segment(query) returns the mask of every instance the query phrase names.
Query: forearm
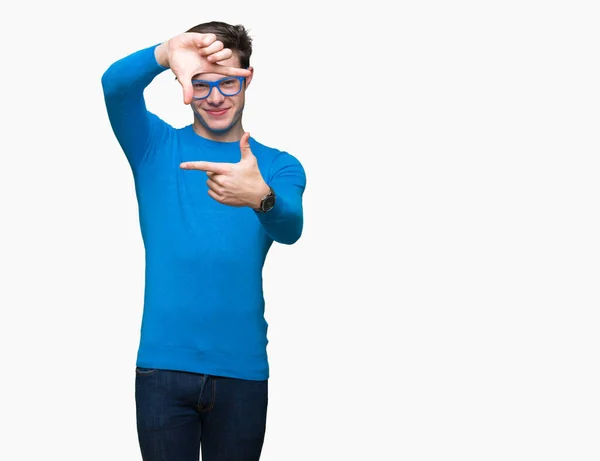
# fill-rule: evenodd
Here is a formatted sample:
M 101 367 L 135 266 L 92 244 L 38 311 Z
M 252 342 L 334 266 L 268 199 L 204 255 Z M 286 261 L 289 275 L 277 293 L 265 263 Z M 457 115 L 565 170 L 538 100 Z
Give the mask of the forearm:
M 299 196 L 294 194 L 279 193 L 275 190 L 276 196 L 276 204 L 271 210 L 265 213 L 258 212 L 256 213 L 267 235 L 276 242 L 289 245 L 294 243 L 300 238 L 303 228 L 303 212 L 301 200 Z
M 264 213 L 257 212 L 258 217 L 265 231 L 274 241 L 285 244 L 293 244 L 300 238 L 303 228 L 303 195 L 306 184 L 306 176 L 303 167 L 296 158 L 288 154 L 282 154 L 274 160 L 267 182 L 268 186 L 272 188 L 276 195 L 275 204 L 271 210 Z
M 126 99 L 130 100 L 134 98 L 143 97 L 143 91 L 151 82 L 154 78 L 168 68 L 167 66 L 158 61 L 157 52 L 156 50 L 164 45 L 155 45 L 133 53 L 113 63 L 104 73 L 102 77 L 102 83 L 105 99 L 114 100 L 121 100 Z

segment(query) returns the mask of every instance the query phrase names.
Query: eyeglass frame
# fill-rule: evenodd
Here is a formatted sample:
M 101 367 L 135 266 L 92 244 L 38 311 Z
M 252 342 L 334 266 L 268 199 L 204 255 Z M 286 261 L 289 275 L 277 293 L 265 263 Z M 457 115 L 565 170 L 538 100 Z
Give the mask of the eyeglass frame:
M 202 100 L 208 98 L 212 92 L 214 87 L 225 97 L 229 97 L 234 96 L 240 93 L 242 89 L 246 77 L 240 76 L 228 76 L 215 81 L 209 81 L 197 79 L 192 79 L 192 85 L 195 83 L 201 83 L 209 85 L 209 89 L 207 95 L 203 97 L 199 97 L 191 96 L 195 100 Z M 224 94 L 222 90 L 220 89 L 219 84 L 224 81 L 234 79 L 238 80 L 240 84 L 240 88 L 236 93 L 232 94 Z

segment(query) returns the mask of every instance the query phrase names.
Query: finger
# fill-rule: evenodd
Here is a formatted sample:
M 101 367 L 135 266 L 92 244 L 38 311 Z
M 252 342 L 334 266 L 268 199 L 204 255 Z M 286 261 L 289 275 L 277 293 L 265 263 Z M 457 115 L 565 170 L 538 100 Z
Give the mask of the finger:
M 210 190 L 214 191 L 216 193 L 220 196 L 224 196 L 224 188 L 215 182 L 209 179 L 209 180 L 205 181 Z
M 181 85 L 183 90 L 183 96 L 184 104 L 190 104 L 192 100 L 193 92 L 193 88 L 191 82 L 192 76 L 185 73 L 181 73 L 175 76 Z
M 179 166 L 183 169 L 193 170 L 197 170 L 209 172 L 213 172 L 219 174 L 229 174 L 229 167 L 227 164 L 211 162 L 199 161 L 194 162 L 182 162 Z
M 217 63 L 211 66 L 210 71 L 221 74 L 231 76 L 236 76 L 249 77 L 251 74 L 251 70 L 247 69 L 225 66 L 221 64 Z
M 222 42 L 217 40 L 208 46 L 199 49 L 199 53 L 204 56 L 209 56 L 222 51 L 224 50 L 224 46 Z
M 249 142 L 250 134 L 249 132 L 244 132 L 244 133 L 240 141 L 241 158 L 242 160 L 250 158 L 254 155 L 253 154 L 251 150 Z
M 217 194 L 217 193 L 210 189 L 208 191 L 208 195 L 215 200 L 220 203 L 222 203 L 223 202 L 223 198 Z
M 225 186 L 225 181 L 226 175 L 216 173 L 211 171 L 207 171 L 206 174 L 209 179 L 213 182 L 221 186 Z
M 229 59 L 233 54 L 231 49 L 225 48 L 227 49 L 217 50 L 210 55 L 208 54 L 206 55 L 208 60 L 213 63 L 215 63 Z
M 212 33 L 197 33 L 191 32 L 193 33 L 188 33 L 193 40 L 195 45 L 201 48 L 207 47 L 216 41 L 217 39 L 216 35 Z
M 206 34 L 194 32 L 187 32 L 180 35 L 171 39 L 178 44 L 177 48 L 203 48 L 208 46 L 215 42 L 217 38 L 215 34 Z

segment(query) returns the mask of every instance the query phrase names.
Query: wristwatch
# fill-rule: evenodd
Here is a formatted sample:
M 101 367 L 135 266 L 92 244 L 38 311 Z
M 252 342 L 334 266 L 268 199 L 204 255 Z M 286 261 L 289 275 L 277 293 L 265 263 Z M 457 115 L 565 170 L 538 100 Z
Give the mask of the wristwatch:
M 270 192 L 264 196 L 261 200 L 260 207 L 253 210 L 260 213 L 265 213 L 269 211 L 274 207 L 276 200 L 276 195 L 273 189 L 269 185 Z

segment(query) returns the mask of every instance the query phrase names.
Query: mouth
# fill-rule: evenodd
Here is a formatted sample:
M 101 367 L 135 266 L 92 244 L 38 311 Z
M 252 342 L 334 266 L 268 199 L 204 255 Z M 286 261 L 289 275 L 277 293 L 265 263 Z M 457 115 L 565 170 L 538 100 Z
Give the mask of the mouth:
M 211 116 L 215 117 L 219 117 L 224 115 L 225 114 L 226 114 L 229 109 L 227 108 L 225 109 L 211 110 L 205 109 L 205 112 Z

